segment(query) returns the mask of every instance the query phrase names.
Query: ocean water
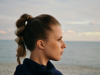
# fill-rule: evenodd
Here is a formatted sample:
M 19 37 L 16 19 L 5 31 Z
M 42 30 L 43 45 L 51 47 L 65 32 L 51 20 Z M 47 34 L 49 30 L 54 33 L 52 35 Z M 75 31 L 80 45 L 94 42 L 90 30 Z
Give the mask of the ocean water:
M 100 42 L 82 41 L 63 41 L 66 43 L 67 47 L 67 48 L 64 49 L 64 52 L 60 61 L 51 61 L 55 64 L 66 65 L 76 65 L 89 66 L 100 67 Z M 16 52 L 17 46 L 16 42 L 13 41 L 15 40 L 0 40 L 0 63 L 16 63 Z M 28 54 L 27 58 L 29 56 L 29 52 Z

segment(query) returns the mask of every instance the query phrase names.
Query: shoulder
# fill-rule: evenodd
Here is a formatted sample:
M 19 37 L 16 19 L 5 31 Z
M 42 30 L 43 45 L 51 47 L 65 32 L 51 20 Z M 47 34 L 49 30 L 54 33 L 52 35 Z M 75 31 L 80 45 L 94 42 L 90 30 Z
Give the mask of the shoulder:
M 63 75 L 60 71 L 56 69 L 57 75 Z
M 56 74 L 59 75 L 64 75 L 57 69 L 56 68 L 51 61 L 49 61 L 47 66 L 53 70 L 55 70 Z
M 18 65 L 16 68 L 15 73 L 14 71 L 14 75 L 32 75 L 26 68 L 24 65 Z
M 32 68 L 32 60 L 25 58 L 23 62 L 23 64 L 18 65 L 15 70 L 14 75 L 34 75 L 34 71 L 32 70 L 35 68 Z

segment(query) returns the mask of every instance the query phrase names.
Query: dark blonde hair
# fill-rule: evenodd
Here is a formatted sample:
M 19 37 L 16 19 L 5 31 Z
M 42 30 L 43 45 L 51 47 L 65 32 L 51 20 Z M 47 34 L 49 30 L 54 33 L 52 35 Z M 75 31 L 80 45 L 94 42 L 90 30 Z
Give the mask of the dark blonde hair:
M 31 51 L 35 49 L 35 45 L 37 41 L 37 40 L 41 39 L 43 40 L 47 40 L 49 34 L 47 33 L 52 31 L 51 26 L 52 25 L 60 25 L 60 24 L 53 16 L 46 14 L 42 14 L 38 16 L 33 18 L 32 16 L 27 14 L 24 14 L 17 20 L 16 25 L 17 29 L 16 29 L 15 33 L 17 36 L 18 37 L 14 40 L 16 41 L 18 45 L 17 52 L 16 57 L 17 55 L 17 60 L 18 64 L 21 64 L 20 59 L 21 58 L 25 57 L 26 55 L 26 48 Z

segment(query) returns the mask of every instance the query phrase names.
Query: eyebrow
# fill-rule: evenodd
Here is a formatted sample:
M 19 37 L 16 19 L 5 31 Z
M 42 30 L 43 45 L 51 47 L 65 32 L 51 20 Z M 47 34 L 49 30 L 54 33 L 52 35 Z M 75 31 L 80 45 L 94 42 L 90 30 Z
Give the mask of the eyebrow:
M 62 38 L 62 36 L 59 37 Z

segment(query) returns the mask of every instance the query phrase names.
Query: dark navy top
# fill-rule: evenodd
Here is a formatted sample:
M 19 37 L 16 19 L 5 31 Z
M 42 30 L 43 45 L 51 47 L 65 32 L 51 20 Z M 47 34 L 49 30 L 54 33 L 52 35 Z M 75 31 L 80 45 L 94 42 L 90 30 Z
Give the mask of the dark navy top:
M 23 62 L 23 64 L 17 66 L 15 71 L 14 75 L 64 75 L 59 71 L 58 71 L 50 61 L 48 61 L 47 66 L 41 65 L 30 59 L 26 58 L 25 58 Z

